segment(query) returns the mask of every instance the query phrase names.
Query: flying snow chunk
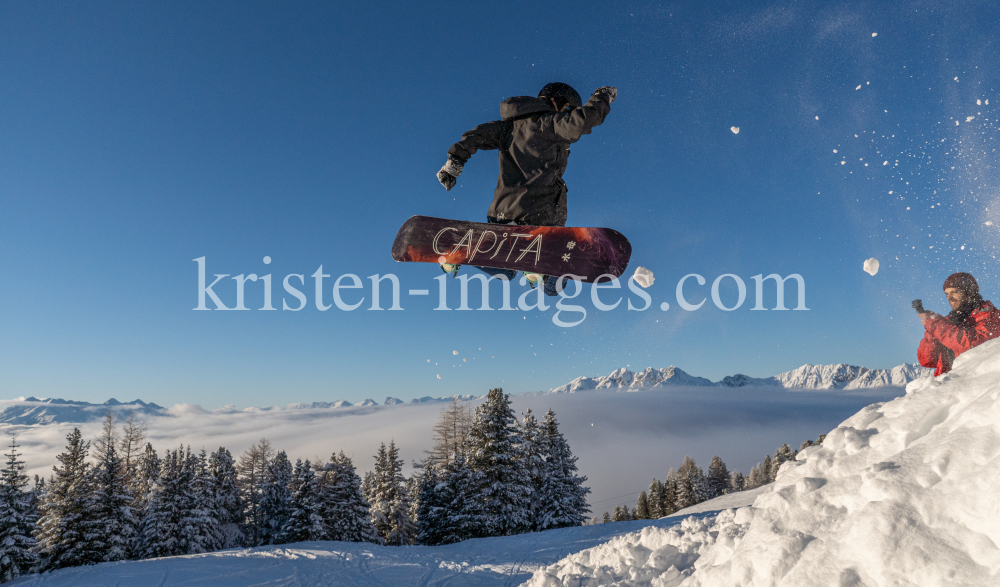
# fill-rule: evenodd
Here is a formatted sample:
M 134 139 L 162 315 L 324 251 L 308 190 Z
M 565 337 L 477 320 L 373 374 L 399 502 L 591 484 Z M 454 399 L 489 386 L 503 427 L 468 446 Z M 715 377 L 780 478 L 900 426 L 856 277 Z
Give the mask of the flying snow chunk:
M 877 36 L 878 33 L 877 32 L 873 32 L 871 36 L 873 37 L 873 38 Z
M 732 134 L 739 134 L 740 128 L 735 126 L 733 126 L 729 129 L 734 133 Z
M 439 374 L 437 374 L 437 379 L 441 379 L 441 375 Z
M 985 224 L 987 226 L 992 226 L 993 224 L 993 222 L 991 221 L 986 221 Z
M 856 91 L 861 89 L 862 85 L 859 84 L 856 88 Z
M 456 357 L 459 353 L 459 351 L 455 350 L 453 350 L 453 355 L 456 355 Z
M 982 101 L 981 99 L 977 99 L 977 105 L 982 105 Z
M 865 272 L 872 276 L 876 275 L 879 269 L 879 261 L 873 257 L 868 259 L 864 262 L 863 269 Z
M 975 116 L 967 116 L 966 121 L 966 122 L 970 122 L 975 119 Z
M 652 272 L 646 268 L 639 266 L 636 269 L 632 277 L 636 282 L 639 285 L 644 288 L 650 287 L 654 281 L 654 276 Z

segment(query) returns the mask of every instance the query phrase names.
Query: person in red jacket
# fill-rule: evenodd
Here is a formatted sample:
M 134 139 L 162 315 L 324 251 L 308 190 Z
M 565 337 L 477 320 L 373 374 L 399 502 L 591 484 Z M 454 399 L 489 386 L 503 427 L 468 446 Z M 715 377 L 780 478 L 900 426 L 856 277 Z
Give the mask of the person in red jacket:
M 920 364 L 929 368 L 935 368 L 935 377 L 951 370 L 954 359 L 962 353 L 989 340 L 1000 336 L 1000 311 L 989 301 L 984 301 L 979 292 L 978 283 L 970 273 L 958 272 L 948 277 L 944 283 L 943 288 L 952 310 L 946 318 L 933 312 L 924 312 L 919 315 L 925 330 L 924 338 L 920 343 L 917 354 Z

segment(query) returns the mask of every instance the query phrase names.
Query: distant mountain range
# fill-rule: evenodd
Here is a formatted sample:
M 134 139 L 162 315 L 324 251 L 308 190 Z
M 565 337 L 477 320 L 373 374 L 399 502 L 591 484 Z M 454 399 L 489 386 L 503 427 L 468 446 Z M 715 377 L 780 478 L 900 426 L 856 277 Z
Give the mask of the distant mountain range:
M 830 365 L 815 365 L 807 364 L 796 369 L 765 378 L 756 378 L 741 374 L 727 376 L 718 382 L 691 375 L 674 366 L 663 369 L 648 368 L 637 373 L 624 368 L 617 369 L 608 375 L 594 378 L 580 377 L 566 384 L 549 390 L 555 393 L 571 393 L 599 389 L 616 389 L 630 391 L 675 386 L 720 387 L 737 387 L 760 386 L 805 389 L 861 389 L 891 386 L 903 386 L 916 379 L 933 376 L 933 371 L 916 364 L 903 364 L 891 369 L 876 369 L 842 364 Z
M 799 389 L 862 389 L 904 385 L 916 379 L 932 376 L 933 371 L 914 364 L 905 364 L 889 369 L 872 369 L 849 365 L 807 365 L 768 378 L 755 378 L 740 374 L 725 377 L 719 382 L 691 375 L 674 366 L 661 369 L 648 368 L 637 373 L 622 367 L 603 377 L 580 377 L 564 385 L 551 389 L 550 393 L 574 393 L 602 389 L 637 391 L 667 387 L 749 387 L 760 386 Z M 53 398 L 24 397 L 0 402 L 7 405 L 0 411 L 0 424 L 23 425 L 41 425 L 53 423 L 74 423 L 100 420 L 109 409 L 121 414 L 130 411 L 143 416 L 171 416 L 166 408 L 139 400 L 125 403 L 112 399 L 100 404 Z M 290 403 L 285 409 L 332 409 L 376 406 L 380 404 L 371 398 L 355 404 L 342 400 L 330 402 Z M 410 400 L 411 404 L 473 400 L 483 396 L 471 395 L 455 395 L 447 397 L 423 397 Z M 398 398 L 387 397 L 381 405 L 390 406 L 408 403 Z
M 147 403 L 137 399 L 127 403 L 120 402 L 113 398 L 101 404 L 97 404 L 56 398 L 39 399 L 34 397 L 23 397 L 13 401 L 0 412 L 0 423 L 24 425 L 47 424 L 57 422 L 85 422 L 103 418 L 109 409 L 119 414 L 131 411 L 144 416 L 166 414 L 166 409 L 154 403 Z

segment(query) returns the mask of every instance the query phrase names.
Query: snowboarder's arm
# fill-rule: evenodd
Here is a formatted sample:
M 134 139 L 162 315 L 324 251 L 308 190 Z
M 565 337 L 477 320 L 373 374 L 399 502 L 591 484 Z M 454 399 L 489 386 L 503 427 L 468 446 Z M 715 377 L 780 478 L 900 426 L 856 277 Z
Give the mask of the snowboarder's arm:
M 462 139 L 451 147 L 448 152 L 449 158 L 454 159 L 463 166 L 473 154 L 482 149 L 487 150 L 494 150 L 500 148 L 500 140 L 504 123 L 503 121 L 494 121 L 482 124 L 463 134 Z
M 480 125 L 473 129 L 463 134 L 462 139 L 451 147 L 448 152 L 448 159 L 437 175 L 439 181 L 449 192 L 457 182 L 457 178 L 461 173 L 464 165 L 473 154 L 480 149 L 498 149 L 503 125 L 503 121 L 495 121 Z
M 590 133 L 593 128 L 603 123 L 604 119 L 610 111 L 610 105 L 617 93 L 612 92 L 613 88 L 601 88 L 593 94 L 586 104 L 579 108 L 575 108 L 568 112 L 561 112 L 556 114 L 553 120 L 554 130 L 557 135 L 571 142 L 577 141 L 582 135 Z
M 937 368 L 941 354 L 945 349 L 929 332 L 925 332 L 925 336 L 920 342 L 917 353 L 918 361 L 922 366 L 930 368 Z

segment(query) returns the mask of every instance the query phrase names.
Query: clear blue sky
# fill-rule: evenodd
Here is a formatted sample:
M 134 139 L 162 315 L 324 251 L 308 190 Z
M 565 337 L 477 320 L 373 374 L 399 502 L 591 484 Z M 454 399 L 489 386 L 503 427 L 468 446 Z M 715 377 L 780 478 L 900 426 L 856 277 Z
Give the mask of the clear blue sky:
M 976 273 L 986 298 L 997 297 L 996 244 L 1000 221 L 1000 182 L 996 164 L 998 93 L 997 9 L 993 2 L 739 2 L 697 3 L 256 3 L 8 2 L 0 6 L 0 346 L 0 397 L 32 395 L 98 401 L 109 398 L 244 406 L 305 401 L 480 393 L 499 384 L 511 392 L 547 389 L 581 375 L 672 365 L 715 380 L 737 372 L 763 377 L 810 362 L 888 367 L 913 360 L 921 330 L 908 302 L 920 296 L 929 309 L 945 309 L 939 285 L 954 270 Z M 404 312 L 315 310 L 309 277 L 322 264 L 326 274 L 396 274 L 406 288 L 434 288 L 436 266 L 394 263 L 388 254 L 397 227 L 412 214 L 482 220 L 496 182 L 496 153 L 480 152 L 466 167 L 458 188 L 447 193 L 434 179 L 449 146 L 474 125 L 497 118 L 503 97 L 534 94 L 549 81 L 565 81 L 585 95 L 602 85 L 617 85 L 619 97 L 605 123 L 574 146 L 567 173 L 571 225 L 615 227 L 631 239 L 636 264 L 655 272 L 652 310 L 590 312 L 584 324 L 567 330 L 551 324 L 552 312 L 436 312 L 436 298 L 403 298 Z M 197 312 L 197 264 L 204 255 L 210 273 L 273 275 L 276 312 Z M 748 302 L 732 313 L 707 305 L 690 314 L 677 307 L 673 287 L 686 273 L 740 275 L 750 288 Z M 800 273 L 806 280 L 808 311 L 754 312 L 752 275 Z M 301 312 L 281 311 L 282 278 L 304 273 L 310 305 Z M 261 307 L 260 284 L 248 283 L 247 307 Z M 215 289 L 232 306 L 235 288 L 229 279 Z M 874 278 L 861 270 L 868 256 L 882 263 Z M 708 285 L 690 290 L 693 301 L 708 296 Z M 731 304 L 736 294 L 731 280 L 721 293 Z

